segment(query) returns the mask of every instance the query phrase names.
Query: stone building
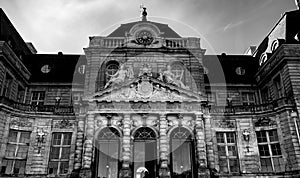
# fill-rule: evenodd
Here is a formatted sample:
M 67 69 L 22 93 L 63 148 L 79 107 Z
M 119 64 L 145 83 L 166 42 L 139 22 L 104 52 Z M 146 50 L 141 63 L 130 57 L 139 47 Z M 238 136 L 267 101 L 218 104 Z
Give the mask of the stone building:
M 246 55 L 205 55 L 205 49 L 201 48 L 200 39 L 196 37 L 182 37 L 166 24 L 148 21 L 146 9 L 144 9 L 142 20 L 121 25 L 107 36 L 98 36 L 90 37 L 89 45 L 84 50 L 84 55 L 71 55 L 60 52 L 56 55 L 50 54 L 37 54 L 32 43 L 25 43 L 2 10 L 0 10 L 0 145 L 0 176 L 5 177 L 15 176 L 22 177 L 58 177 L 129 178 L 156 177 L 189 178 L 204 177 L 285 177 L 300 176 L 300 142 L 299 138 L 300 86 L 300 37 L 299 10 L 285 13 L 255 51 L 252 46 Z

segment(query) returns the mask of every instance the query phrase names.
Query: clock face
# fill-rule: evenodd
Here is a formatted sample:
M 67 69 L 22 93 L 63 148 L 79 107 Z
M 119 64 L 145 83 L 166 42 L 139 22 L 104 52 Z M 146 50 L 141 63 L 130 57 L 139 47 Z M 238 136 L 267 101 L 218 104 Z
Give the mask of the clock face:
M 137 38 L 137 42 L 140 44 L 146 45 L 150 45 L 152 43 L 153 39 L 152 34 L 150 32 L 146 31 L 142 31 L 138 33 Z

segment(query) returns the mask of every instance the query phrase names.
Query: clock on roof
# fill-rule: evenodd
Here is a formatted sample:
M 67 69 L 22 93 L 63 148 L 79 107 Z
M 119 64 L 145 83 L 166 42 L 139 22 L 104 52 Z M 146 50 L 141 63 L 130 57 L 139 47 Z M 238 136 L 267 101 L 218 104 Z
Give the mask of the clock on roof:
M 153 37 L 151 33 L 147 31 L 143 31 L 139 32 L 136 36 L 136 39 L 139 44 L 146 45 L 150 45 L 153 41 Z

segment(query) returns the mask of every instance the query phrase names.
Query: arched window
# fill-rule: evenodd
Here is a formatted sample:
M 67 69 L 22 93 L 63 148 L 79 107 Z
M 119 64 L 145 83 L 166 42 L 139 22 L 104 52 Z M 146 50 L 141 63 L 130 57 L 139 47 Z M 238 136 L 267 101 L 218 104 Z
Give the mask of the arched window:
M 195 176 L 194 170 L 195 164 L 194 166 L 195 161 L 194 146 L 193 140 L 190 131 L 182 127 L 177 127 L 171 132 L 170 139 L 170 146 L 171 154 L 170 152 L 171 170 L 171 174 L 172 178 L 194 178 Z
M 157 144 L 156 140 L 157 138 L 155 132 L 150 128 L 146 127 L 142 127 L 137 130 L 134 135 L 134 145 L 133 166 L 134 178 L 138 178 L 149 177 L 149 178 L 156 177 L 158 176 L 157 165 Z
M 103 129 L 102 129 L 98 135 L 96 144 L 97 154 L 96 158 L 98 158 L 96 162 L 96 177 L 99 177 L 104 178 L 102 177 L 118 178 L 118 174 L 120 166 L 119 158 L 119 154 L 120 150 L 119 149 L 120 145 L 119 140 L 120 136 L 119 132 L 115 129 L 111 127 L 107 127 Z

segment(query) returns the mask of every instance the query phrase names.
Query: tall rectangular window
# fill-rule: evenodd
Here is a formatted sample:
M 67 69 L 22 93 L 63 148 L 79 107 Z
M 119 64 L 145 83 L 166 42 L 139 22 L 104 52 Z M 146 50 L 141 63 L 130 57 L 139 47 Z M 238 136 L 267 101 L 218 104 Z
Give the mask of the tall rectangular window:
M 277 100 L 278 99 L 284 96 L 283 86 L 281 80 L 280 75 L 278 75 L 278 76 L 274 78 L 273 82 L 275 90 L 275 94 Z
M 30 132 L 25 131 L 21 131 L 11 130 L 9 132 L 8 141 L 4 158 L 1 165 L 1 173 L 8 174 L 25 174 L 25 171 L 27 156 L 28 149 L 30 141 Z
M 214 92 L 208 92 L 207 95 L 207 99 L 210 103 L 215 104 L 216 100 L 216 93 Z
M 256 132 L 260 157 L 261 169 L 262 172 L 277 172 L 284 171 L 284 160 L 283 160 L 279 141 L 278 136 L 277 129 L 272 129 L 274 130 L 268 130 L 258 131 Z
M 248 105 L 255 104 L 255 96 L 253 92 L 243 92 L 242 95 L 242 101 L 243 105 Z
M 71 141 L 72 133 L 53 133 L 52 138 L 52 142 L 50 155 L 49 168 L 49 174 L 53 174 L 58 175 L 63 174 L 67 174 L 69 169 L 69 161 L 71 145 Z
M 270 94 L 268 86 L 266 87 L 264 87 L 261 91 L 261 97 L 262 103 L 266 103 L 270 102 Z
M 11 92 L 13 79 L 12 76 L 10 76 L 7 72 L 4 80 L 4 82 L 2 96 L 4 96 L 8 98 L 10 98 L 10 94 Z
M 235 173 L 239 172 L 239 167 L 238 154 L 236 145 L 236 141 L 235 132 L 217 132 L 216 134 L 217 142 L 218 154 L 219 160 L 220 172 L 225 173 Z
M 45 95 L 45 91 L 33 91 L 32 93 L 31 100 L 31 104 L 34 105 L 44 105 Z

